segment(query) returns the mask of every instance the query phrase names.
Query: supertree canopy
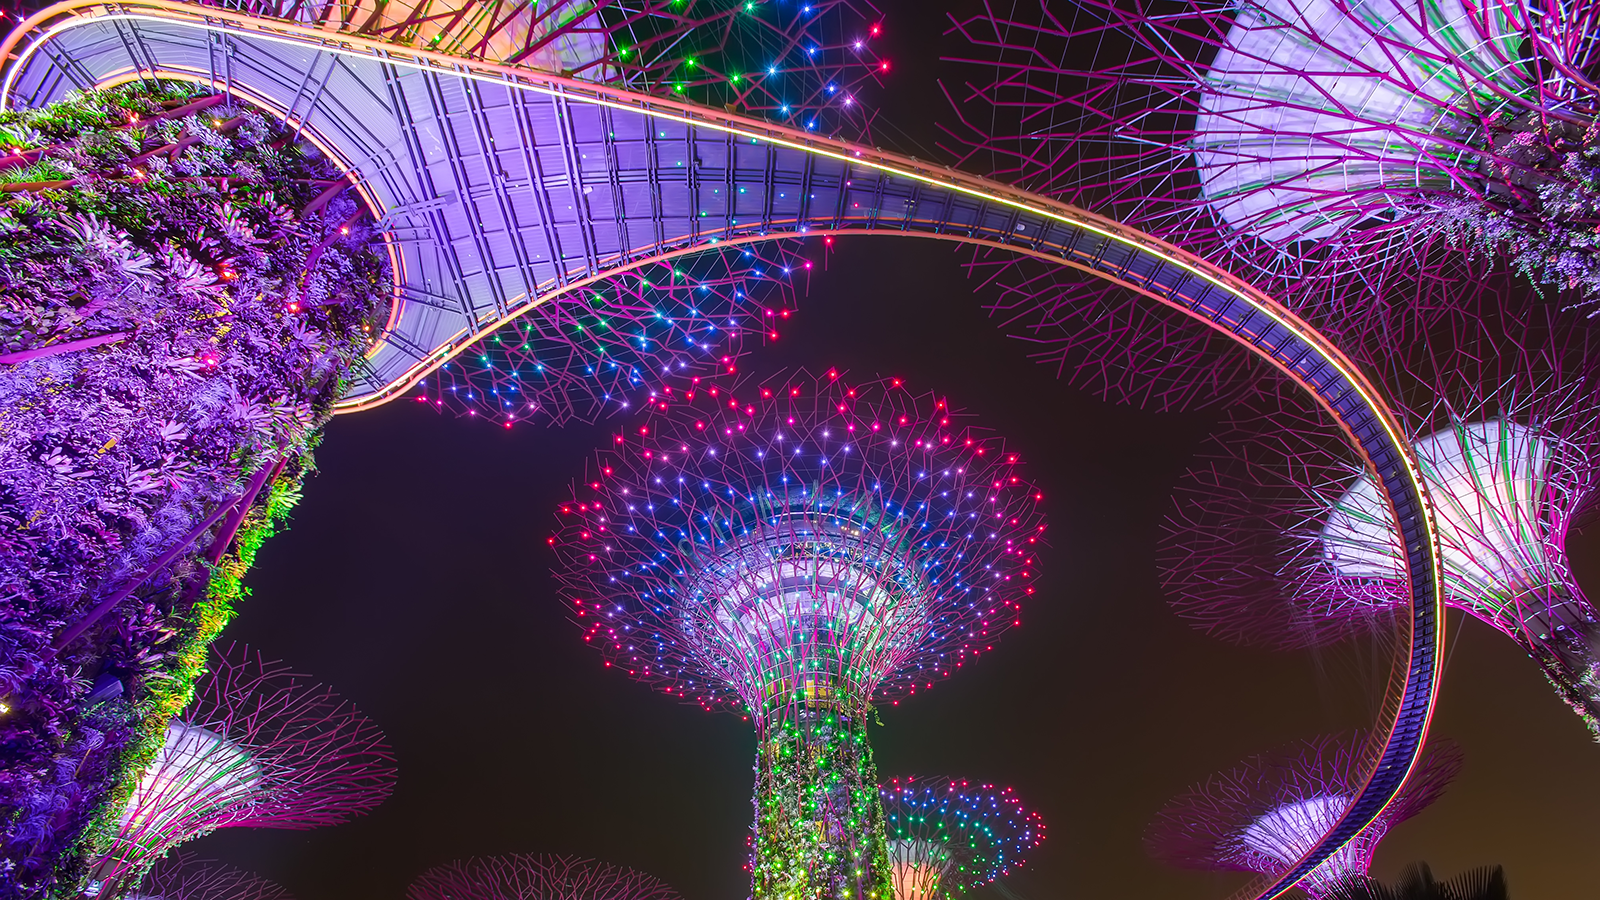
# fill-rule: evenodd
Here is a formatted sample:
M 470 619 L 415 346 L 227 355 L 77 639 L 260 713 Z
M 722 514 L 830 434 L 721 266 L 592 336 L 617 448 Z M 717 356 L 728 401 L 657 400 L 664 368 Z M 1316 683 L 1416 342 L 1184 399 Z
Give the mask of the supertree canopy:
M 81 876 L 81 835 L 91 819 L 115 815 L 106 790 L 140 769 L 162 745 L 168 719 L 186 704 L 209 642 L 226 622 L 255 549 L 291 506 L 314 443 L 349 370 L 361 358 L 388 306 L 388 266 L 342 173 L 280 123 L 187 86 L 153 83 L 83 94 L 44 108 L 0 114 L 0 283 L 0 561 L 0 703 L 1 806 L 14 811 L 0 826 L 0 893 L 25 895 Z
M 991 648 L 998 633 L 1019 620 L 1021 599 L 1030 593 L 1041 534 L 1040 494 L 1018 474 L 1018 457 L 993 435 L 966 423 L 936 394 L 915 395 L 896 379 L 850 384 L 831 371 L 817 378 L 802 371 L 761 380 L 702 380 L 656 397 L 651 417 L 632 434 L 619 434 L 557 518 L 558 577 L 586 636 L 613 665 L 689 703 L 739 712 L 755 722 L 759 736 L 752 864 L 754 898 L 890 898 L 892 879 L 876 773 L 865 729 L 872 705 L 924 690 Z
M 1556 309 L 1499 306 L 1488 300 L 1471 316 L 1446 316 L 1422 336 L 1406 330 L 1353 336 L 1343 344 L 1382 372 L 1410 438 L 1432 503 L 1443 565 L 1444 601 L 1511 637 L 1540 664 L 1561 698 L 1600 733 L 1600 617 L 1573 577 L 1564 548 L 1569 531 L 1591 506 L 1600 470 L 1597 421 L 1600 410 L 1590 327 L 1563 323 Z M 1179 488 L 1177 510 L 1161 555 L 1175 606 L 1208 630 L 1243 641 L 1294 646 L 1320 643 L 1385 625 L 1401 604 L 1400 542 L 1385 521 L 1376 489 L 1331 437 L 1322 415 L 1285 391 L 1239 406 Z
M 995 881 L 1026 862 L 1024 854 L 1043 843 L 1045 826 L 1038 812 L 1025 810 L 1012 789 L 948 778 L 924 777 L 892 780 L 883 784 L 880 791 L 885 813 L 890 859 L 894 874 L 894 900 L 928 900 L 958 896 L 979 885 Z
M 327 688 L 308 683 L 281 664 L 264 662 L 258 655 L 238 647 L 214 658 L 209 674 L 199 682 L 194 703 L 168 725 L 165 745 L 139 778 L 115 823 L 115 838 L 94 867 L 92 889 L 111 897 L 135 884 L 146 869 L 172 847 L 222 827 L 310 828 L 340 823 L 379 804 L 393 788 L 394 772 L 382 734 L 366 717 Z
M 1145 834 L 1149 852 L 1161 861 L 1188 868 L 1247 871 L 1273 876 L 1287 872 L 1336 823 L 1367 776 L 1362 735 L 1307 740 L 1247 760 L 1176 797 L 1163 808 Z M 1336 883 L 1368 872 L 1378 844 L 1393 826 L 1418 814 L 1437 799 L 1462 768 L 1462 752 L 1453 742 L 1433 740 L 1424 751 L 1400 793 L 1377 820 L 1298 883 L 1299 889 L 1318 900 Z
M 1429 308 L 1455 303 L 1467 286 L 1516 268 L 1518 290 L 1538 289 L 1573 305 L 1597 296 L 1595 142 L 1594 6 L 1586 3 L 1371 0 L 1248 0 L 1244 2 L 1080 0 L 995 7 L 953 19 L 973 75 L 952 93 L 956 121 L 950 132 L 965 165 L 1067 200 L 1221 262 L 1319 327 L 1365 317 L 1382 307 Z M 1220 336 L 1119 286 L 993 252 L 979 252 L 974 261 L 995 316 L 1065 378 L 1115 400 L 1166 409 L 1231 402 L 1249 393 L 1256 369 Z
M 174 852 L 156 863 L 136 888 L 124 896 L 128 900 L 293 900 L 290 894 L 280 886 L 253 874 L 219 863 L 200 860 L 192 854 Z
M 548 855 L 514 854 L 498 857 L 476 858 L 429 869 L 408 888 L 406 900 L 679 900 L 681 895 L 659 879 L 635 870 L 594 860 Z
M 1064 19 L 1051 8 L 974 16 L 957 24 L 997 74 L 970 95 L 1003 110 L 996 127 L 973 142 L 998 165 L 1038 187 L 1108 207 L 1107 212 L 1189 247 L 1225 246 L 1248 268 L 1266 274 L 1356 276 L 1366 284 L 1409 266 L 1436 238 L 1475 254 L 1506 253 L 1531 280 L 1595 297 L 1600 285 L 1595 246 L 1597 147 L 1597 7 L 1588 2 L 1351 0 L 1253 0 L 1242 2 L 1121 3 L 1081 0 Z

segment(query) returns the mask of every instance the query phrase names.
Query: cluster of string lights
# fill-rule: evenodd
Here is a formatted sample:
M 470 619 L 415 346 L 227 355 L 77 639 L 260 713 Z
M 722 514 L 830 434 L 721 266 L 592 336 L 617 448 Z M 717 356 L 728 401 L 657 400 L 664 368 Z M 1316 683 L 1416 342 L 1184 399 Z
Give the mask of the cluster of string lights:
M 510 427 L 526 420 L 559 425 L 571 421 L 587 421 L 634 408 L 670 379 L 731 373 L 750 344 L 763 345 L 779 339 L 813 265 L 791 242 L 749 246 L 725 246 L 694 257 L 613 276 L 562 297 L 512 321 L 418 383 L 413 402 Z
M 895 885 L 894 900 L 945 900 L 1001 878 L 1026 863 L 1026 854 L 1040 846 L 1045 838 L 1045 825 L 1039 812 L 1025 808 L 1012 788 L 942 777 L 896 778 L 882 784 L 881 792 Z
M 913 640 L 863 644 L 883 655 L 843 660 L 835 672 L 851 679 L 861 701 L 881 700 L 927 688 L 990 649 L 1001 631 L 1020 622 L 1020 601 L 1032 592 L 1036 550 L 1044 529 L 1038 508 L 1043 495 L 1020 475 L 1018 456 L 991 433 L 966 423 L 936 394 L 914 394 L 898 379 L 851 383 L 830 370 L 819 378 L 802 371 L 765 380 L 742 378 L 701 379 L 653 393 L 650 417 L 632 433 L 617 433 L 558 517 L 561 527 L 550 541 L 563 560 L 558 574 L 590 641 L 607 653 L 608 664 L 708 709 L 758 713 L 767 705 L 769 688 L 796 674 L 764 667 L 747 673 L 743 663 L 676 639 L 686 628 L 683 608 L 712 576 L 771 528 L 805 527 L 820 535 L 871 531 L 886 561 L 908 583 L 899 589 L 926 606 Z
M 875 113 L 864 94 L 891 71 L 891 63 L 874 48 L 884 29 L 883 14 L 868 0 L 559 0 L 537 3 L 502 0 L 457 0 L 447 4 L 393 0 L 201 0 L 206 3 L 339 33 L 355 34 L 458 57 L 537 69 L 553 74 L 722 107 L 823 133 L 866 134 Z

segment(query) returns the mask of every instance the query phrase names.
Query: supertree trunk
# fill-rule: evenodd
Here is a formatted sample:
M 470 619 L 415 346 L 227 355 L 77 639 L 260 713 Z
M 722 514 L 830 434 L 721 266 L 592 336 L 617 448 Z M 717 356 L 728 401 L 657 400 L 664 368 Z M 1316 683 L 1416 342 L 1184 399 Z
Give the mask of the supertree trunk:
M 1574 583 L 1552 587 L 1549 595 L 1535 605 L 1542 611 L 1529 620 L 1526 631 L 1514 636 L 1540 667 L 1559 697 L 1580 716 L 1596 735 L 1600 737 L 1600 622 L 1595 609 Z
M 826 704 L 788 703 L 768 714 L 758 747 L 754 847 L 752 861 L 754 900 L 846 898 L 893 898 L 893 883 L 876 769 L 863 715 Z

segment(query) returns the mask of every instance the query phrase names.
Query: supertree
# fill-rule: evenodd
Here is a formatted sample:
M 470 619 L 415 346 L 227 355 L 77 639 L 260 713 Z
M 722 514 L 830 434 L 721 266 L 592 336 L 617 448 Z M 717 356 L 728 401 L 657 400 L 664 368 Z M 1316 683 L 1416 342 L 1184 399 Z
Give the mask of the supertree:
M 1002 169 L 1043 190 L 1090 200 L 1183 246 L 1227 248 L 1250 273 L 1370 285 L 1429 256 L 1429 246 L 1439 240 L 1479 255 L 1506 253 L 1531 280 L 1591 296 L 1600 288 L 1595 253 L 1597 135 L 1597 6 L 1588 2 L 1345 0 L 1272 0 L 1115 3 L 1079 0 L 1064 18 L 1052 7 L 963 18 L 956 26 L 996 74 L 967 93 L 1002 112 L 972 146 Z
M 1163 862 L 1188 868 L 1247 871 L 1275 877 L 1289 870 L 1337 821 L 1365 779 L 1364 735 L 1310 739 L 1246 760 L 1229 772 L 1217 774 L 1167 803 L 1145 833 L 1147 850 Z M 1437 800 L 1462 767 L 1462 752 L 1453 742 L 1434 739 L 1424 751 L 1400 793 L 1377 820 L 1297 884 L 1313 900 L 1321 899 L 1334 884 L 1368 872 L 1378 844 L 1393 826 L 1416 815 Z
M 1046 827 L 1039 812 L 1024 809 L 1012 789 L 948 778 L 923 777 L 890 780 L 882 785 L 880 793 L 884 807 L 891 865 L 894 873 L 894 900 L 931 900 L 961 895 L 974 887 L 994 881 L 1026 863 L 1023 855 L 1043 843 Z
M 1027 4 L 956 18 L 952 28 L 970 45 L 959 56 L 983 67 L 952 91 L 958 121 L 951 132 L 964 163 L 1098 211 L 1219 261 L 1315 323 L 1363 318 L 1376 308 L 1444 306 L 1509 262 L 1545 291 L 1582 304 L 1600 288 L 1595 261 L 1595 90 L 1590 74 L 1596 8 L 1587 3 L 1360 0 L 1137 1 L 1080 0 L 1071 4 Z M 990 289 L 993 313 L 1073 382 L 1116 399 L 1164 408 L 1191 407 L 1248 395 L 1249 366 L 1219 338 L 1112 285 L 981 252 L 972 263 Z
M 136 889 L 126 895 L 126 900 L 294 900 L 286 890 L 272 882 L 248 872 L 219 863 L 201 860 L 192 854 L 177 852 L 170 854 L 155 864 Z
M 989 432 L 964 423 L 939 395 L 912 393 L 897 379 L 850 384 L 831 371 L 819 377 L 800 371 L 760 380 L 700 381 L 657 397 L 650 418 L 632 435 L 618 434 L 559 515 L 557 577 L 586 636 L 614 666 L 680 700 L 753 718 L 758 736 L 751 866 L 754 898 L 890 898 L 893 888 L 882 806 L 866 727 L 872 705 L 928 689 L 991 648 L 998 633 L 1019 621 L 1021 599 L 1032 593 L 1037 546 L 1042 537 L 1041 495 L 1018 474 L 1018 457 Z
M 378 805 L 391 791 L 395 772 L 382 734 L 366 717 L 327 688 L 308 682 L 280 663 L 270 663 L 245 648 L 236 647 L 214 657 L 208 674 L 199 682 L 194 702 L 169 724 L 164 745 L 153 763 L 144 769 L 115 822 L 109 850 L 95 863 L 91 891 L 112 898 L 132 887 L 150 865 L 173 847 L 223 827 L 305 829 L 337 824 Z
M 1273 876 L 1286 872 L 1337 822 L 1366 777 L 1365 736 L 1356 734 L 1302 741 L 1246 760 L 1227 772 L 1217 774 L 1167 803 L 1146 832 L 1146 847 L 1157 860 L 1186 868 L 1245 871 Z M 1461 770 L 1461 750 L 1454 741 L 1431 740 L 1397 797 L 1377 820 L 1300 882 L 1298 888 L 1317 900 L 1334 884 L 1369 871 L 1379 844 L 1390 829 L 1433 804 Z
M 1568 532 L 1590 510 L 1600 470 L 1600 408 L 1592 328 L 1564 320 L 1559 310 L 1531 303 L 1504 304 L 1488 293 L 1469 310 L 1441 315 L 1423 330 L 1414 319 L 1388 331 L 1352 330 L 1341 345 L 1379 372 L 1417 455 L 1439 536 L 1445 602 L 1512 638 L 1539 664 L 1563 701 L 1600 733 L 1600 617 L 1572 576 L 1565 549 Z M 1181 485 L 1160 555 L 1174 606 L 1206 630 L 1238 641 L 1290 647 L 1314 645 L 1389 626 L 1390 614 L 1403 605 L 1398 574 L 1403 548 L 1383 516 L 1377 489 L 1338 446 L 1326 419 L 1287 392 L 1268 392 L 1233 411 Z
M 590 859 L 549 855 L 512 854 L 498 857 L 475 858 L 429 869 L 407 889 L 407 900 L 679 900 L 679 893 L 655 877 L 632 869 Z

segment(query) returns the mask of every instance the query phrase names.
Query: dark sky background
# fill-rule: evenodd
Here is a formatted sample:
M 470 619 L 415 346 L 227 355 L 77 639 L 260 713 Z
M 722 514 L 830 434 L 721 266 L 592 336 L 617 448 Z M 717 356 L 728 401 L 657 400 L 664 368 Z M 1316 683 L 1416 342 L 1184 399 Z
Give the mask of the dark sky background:
M 548 575 L 552 511 L 608 427 L 498 429 L 399 403 L 332 422 L 290 529 L 266 544 L 248 581 L 254 593 L 226 633 L 336 687 L 388 733 L 401 771 L 395 795 L 372 814 L 342 826 L 306 832 L 225 829 L 189 848 L 261 873 L 305 900 L 397 900 L 424 869 L 470 855 L 548 851 L 592 856 L 657 874 L 694 900 L 743 898 L 755 736 L 744 721 L 675 704 L 611 670 L 577 635 Z M 1310 655 L 1243 650 L 1200 635 L 1170 613 L 1158 585 L 1154 551 L 1171 488 L 1214 421 L 1208 414 L 1162 415 L 1111 405 L 1058 382 L 988 320 L 948 244 L 897 238 L 842 238 L 778 343 L 745 357 L 743 369 L 759 373 L 796 365 L 905 377 L 914 389 L 939 389 L 1023 449 L 1047 496 L 1051 527 L 1042 588 L 1019 629 L 961 676 L 884 712 L 872 735 L 881 775 L 942 774 L 1009 784 L 1047 819 L 1049 840 L 1005 885 L 1024 900 L 1127 897 L 1222 898 L 1244 882 L 1240 876 L 1169 870 L 1145 856 L 1140 835 L 1156 809 L 1195 780 L 1283 742 L 1372 723 L 1388 672 L 1355 646 Z M 1592 895 L 1600 833 L 1600 749 L 1513 642 L 1452 612 L 1448 667 L 1435 731 L 1464 745 L 1467 769 L 1437 805 L 1393 831 L 1378 854 L 1377 875 L 1393 878 L 1406 863 L 1426 859 L 1442 876 L 1489 863 L 1505 864 L 1517 900 L 1551 900 Z M 880 129 L 879 143 L 929 158 L 935 134 L 938 21 L 926 4 L 886 4 L 895 73 L 879 105 L 900 130 Z M 1580 583 L 1600 586 L 1600 528 L 1572 542 Z

